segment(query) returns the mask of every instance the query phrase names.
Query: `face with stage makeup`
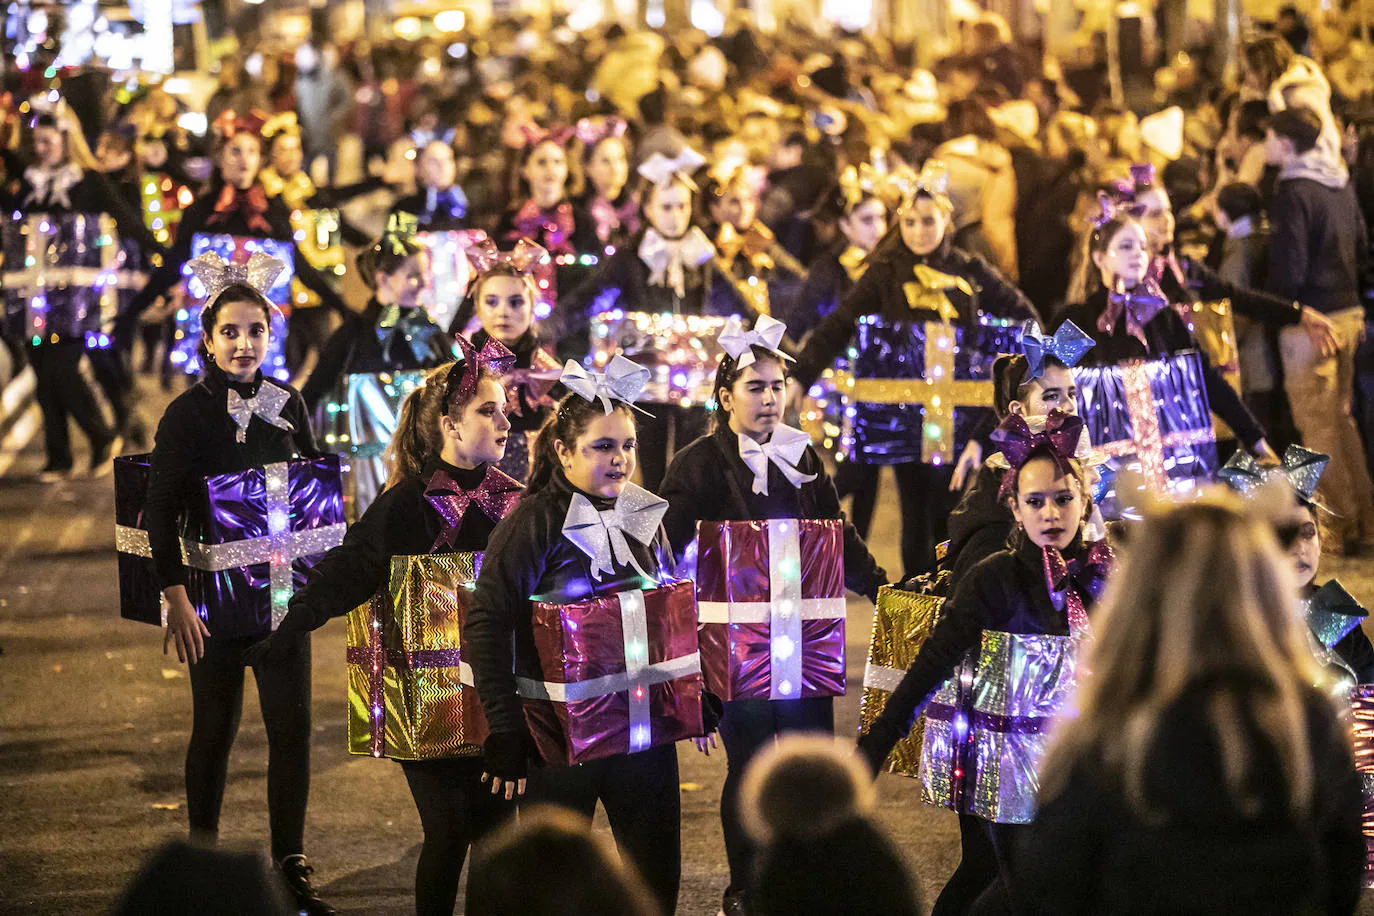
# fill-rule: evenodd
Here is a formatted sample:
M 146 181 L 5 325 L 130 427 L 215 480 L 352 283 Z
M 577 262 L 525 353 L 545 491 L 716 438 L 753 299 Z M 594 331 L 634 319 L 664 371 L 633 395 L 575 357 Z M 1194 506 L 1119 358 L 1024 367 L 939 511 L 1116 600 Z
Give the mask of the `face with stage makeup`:
M 638 445 L 635 422 L 628 407 L 618 406 L 609 414 L 600 413 L 599 408 L 577 432 L 570 443 L 560 439 L 554 441 L 554 450 L 568 480 L 577 489 L 594 496 L 618 498 L 636 469 Z
M 617 137 L 608 137 L 595 145 L 586 158 L 584 165 L 584 171 L 594 190 L 598 196 L 611 201 L 617 200 L 624 189 L 629 177 L 629 165 L 624 141 Z
M 952 213 L 931 197 L 924 194 L 919 194 L 901 210 L 898 217 L 900 234 L 903 242 L 913 254 L 923 257 L 931 254 L 941 245 L 950 224 Z
M 544 141 L 535 146 L 526 159 L 520 173 L 529 186 L 531 198 L 543 207 L 552 206 L 563 198 L 568 175 L 568 163 L 566 151 L 553 141 Z
M 264 302 L 231 288 L 220 296 L 201 318 L 207 323 L 203 336 L 203 345 L 214 364 L 230 378 L 242 382 L 252 382 L 267 355 L 270 338 L 270 310 Z
M 1009 404 L 1009 412 L 1016 415 L 1044 417 L 1054 410 L 1077 415 L 1077 388 L 1071 371 L 1058 362 L 1050 362 L 1048 358 L 1040 376 L 1022 387 L 1023 395 Z
M 684 236 L 691 227 L 693 191 L 680 181 L 675 180 L 663 185 L 650 185 L 643 206 L 644 218 L 659 235 L 668 240 L 675 240 Z
M 217 161 L 220 173 L 226 185 L 243 190 L 248 189 L 256 179 L 261 163 L 261 142 L 257 136 L 246 132 L 239 132 L 221 145 Z
M 506 394 L 501 382 L 489 375 L 484 375 L 478 382 L 474 395 L 461 405 L 450 405 L 449 412 L 441 416 L 439 421 L 443 447 L 442 458 L 449 463 L 461 467 L 475 467 L 483 463 L 497 463 L 504 457 L 511 426 L 506 414 Z M 449 371 L 462 372 L 461 364 Z
M 1146 233 L 1139 222 L 1131 218 L 1115 226 L 1114 231 L 1105 229 L 1102 237 L 1097 237 L 1091 251 L 1091 258 L 1100 273 L 1103 285 L 1110 290 L 1115 289 L 1119 283 L 1129 290 L 1143 282 L 1148 271 L 1150 258 Z
M 871 252 L 888 229 L 887 211 L 882 201 L 875 197 L 865 197 L 861 202 L 848 211 L 839 219 L 838 224 L 840 230 L 849 244 L 865 252 Z
M 1312 584 L 1319 569 L 1321 550 L 1321 536 L 1319 523 L 1314 510 L 1309 506 L 1300 506 L 1298 512 L 1299 516 L 1296 535 L 1288 549 L 1288 555 L 1293 564 L 1296 581 L 1299 588 L 1304 588 Z
M 1061 550 L 1067 548 L 1078 534 L 1086 518 L 1087 506 L 1083 481 L 1076 474 L 1064 472 L 1048 454 L 1037 454 L 1025 463 L 1019 471 L 1008 471 L 1018 475 L 1012 502 L 1013 515 L 1029 540 L 1040 548 L 1054 547 Z
M 528 277 L 509 274 L 496 274 L 482 279 L 474 294 L 477 318 L 489 335 L 511 349 L 532 326 L 534 318 L 534 305 L 535 297 L 532 280 Z

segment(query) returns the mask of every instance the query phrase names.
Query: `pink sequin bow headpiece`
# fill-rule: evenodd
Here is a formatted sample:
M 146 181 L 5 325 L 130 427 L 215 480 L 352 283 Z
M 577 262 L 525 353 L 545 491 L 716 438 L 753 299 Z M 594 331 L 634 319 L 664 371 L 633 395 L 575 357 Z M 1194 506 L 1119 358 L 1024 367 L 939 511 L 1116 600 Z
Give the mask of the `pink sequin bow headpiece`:
M 482 238 L 474 240 L 466 249 L 469 260 L 479 273 L 486 273 L 500 265 L 508 266 L 520 275 L 527 275 L 549 255 L 545 248 L 525 238 L 520 239 L 510 251 L 501 251 L 490 238 L 483 235 Z
M 1048 454 L 1061 473 L 1070 473 L 1070 463 L 1075 457 L 1083 428 L 1083 420 L 1075 415 L 1053 410 L 1047 415 L 1043 430 L 1034 432 L 1025 418 L 1018 414 L 1009 415 L 991 434 L 991 440 L 998 445 L 1010 468 L 1003 478 L 1001 489 L 1002 497 L 1009 494 L 1021 469 L 1033 454 Z
M 624 119 L 614 116 L 609 116 L 602 118 L 583 118 L 578 121 L 575 127 L 575 134 L 578 139 L 589 148 L 593 148 L 604 140 L 624 137 L 628 126 Z
M 560 147 L 565 147 L 576 133 L 575 127 L 565 125 L 548 128 L 543 128 L 538 125 L 525 123 L 520 125 L 520 129 L 525 149 L 531 149 L 545 142 L 551 142 Z
M 254 251 L 245 263 L 227 262 L 216 252 L 207 252 L 188 262 L 186 266 L 205 288 L 205 303 L 212 303 L 228 286 L 245 285 L 255 290 L 265 298 L 277 278 L 287 267 L 284 263 L 260 251 Z
M 449 405 L 454 399 L 465 401 L 475 393 L 478 379 L 484 369 L 498 376 L 504 375 L 514 369 L 516 357 L 507 347 L 494 338 L 489 338 L 479 352 L 465 336 L 455 334 L 455 340 L 464 357 L 462 365 L 451 368 L 447 376 L 444 403 Z
M 490 465 L 486 474 L 476 490 L 464 490 L 445 470 L 438 470 L 430 478 L 424 496 L 445 522 L 445 527 L 440 533 L 431 549 L 431 554 L 443 547 L 456 550 L 458 536 L 463 518 L 470 504 L 475 501 L 490 520 L 498 521 L 507 515 L 519 499 L 523 489 L 522 484 Z

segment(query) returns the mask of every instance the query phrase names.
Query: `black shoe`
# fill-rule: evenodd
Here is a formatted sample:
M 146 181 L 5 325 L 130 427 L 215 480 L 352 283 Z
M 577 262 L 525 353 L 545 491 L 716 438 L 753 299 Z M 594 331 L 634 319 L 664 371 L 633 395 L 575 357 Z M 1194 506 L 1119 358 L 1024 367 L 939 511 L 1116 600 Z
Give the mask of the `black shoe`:
M 299 911 L 307 916 L 334 916 L 335 910 L 321 899 L 311 884 L 311 876 L 314 870 L 304 853 L 286 856 L 279 864 L 280 871 L 289 891 L 292 893 Z
M 39 472 L 38 479 L 44 483 L 51 483 L 60 482 L 68 479 L 72 476 L 73 470 L 71 464 L 60 465 L 48 464 Z
M 732 887 L 727 888 L 723 895 L 721 911 L 721 916 L 747 916 L 748 911 L 743 890 Z
M 114 457 L 123 449 L 124 439 L 117 435 L 103 443 L 94 447 L 92 453 L 90 461 L 89 478 L 100 478 L 108 475 L 112 472 Z

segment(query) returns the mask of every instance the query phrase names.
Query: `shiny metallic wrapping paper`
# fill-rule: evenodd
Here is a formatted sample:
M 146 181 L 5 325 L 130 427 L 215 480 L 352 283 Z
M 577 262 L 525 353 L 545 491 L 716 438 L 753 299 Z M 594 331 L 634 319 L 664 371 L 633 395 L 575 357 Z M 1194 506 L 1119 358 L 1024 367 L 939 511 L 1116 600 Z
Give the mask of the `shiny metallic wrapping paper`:
M 59 215 L 33 214 L 0 220 L 0 237 L 3 243 L 3 275 L 0 280 L 4 293 L 6 331 L 16 339 L 36 346 L 52 342 L 54 338 L 83 340 L 91 347 L 107 347 L 118 305 L 120 285 L 129 286 L 134 278 L 123 270 L 126 255 L 115 232 L 113 220 L 101 213 L 69 213 Z
M 1239 342 L 1231 303 L 1229 299 L 1214 301 L 1199 301 L 1187 306 L 1183 317 L 1209 360 L 1229 385 L 1238 392 L 1242 391 Z M 1213 420 L 1217 439 L 1234 439 L 1235 435 L 1226 424 L 1214 415 Z
M 341 542 L 344 532 L 340 464 L 336 455 L 287 462 L 201 479 L 183 514 L 182 541 L 189 599 L 215 637 L 243 637 L 263 635 L 278 624 L 294 589 L 303 585 L 310 569 L 331 548 Z M 121 617 L 161 626 L 161 586 L 154 568 L 143 517 L 150 471 L 150 456 L 124 456 L 115 461 L 116 544 L 118 551 Z
M 290 220 L 298 247 L 306 261 L 320 273 L 336 290 L 341 288 L 346 267 L 341 235 L 342 222 L 340 213 L 336 208 L 311 209 L 296 209 L 292 211 Z M 297 278 L 293 278 L 291 294 L 293 308 L 308 308 L 322 305 L 318 295 L 308 288 Z
M 952 464 L 968 441 L 990 432 L 997 425 L 993 409 L 992 366 L 1000 353 L 1021 353 L 1021 329 L 1013 323 L 980 315 L 973 326 L 922 321 L 891 321 L 879 315 L 866 315 L 857 323 L 849 351 L 850 371 L 835 374 L 835 388 L 845 399 L 842 444 L 848 460 L 874 464 L 896 464 L 922 461 L 933 464 Z
M 882 712 L 890 696 L 930 635 L 946 598 L 885 586 L 879 589 L 865 675 L 860 711 L 861 731 L 866 731 Z M 918 776 L 926 718 L 923 712 L 913 724 L 908 736 L 897 743 L 887 760 L 886 772 L 911 777 Z
M 384 487 L 387 475 L 384 452 L 395 432 L 402 404 L 407 396 L 424 382 L 425 374 L 422 370 L 392 373 L 358 373 L 343 375 L 335 391 L 318 410 L 317 421 L 318 438 L 323 449 L 340 453 L 347 467 L 345 482 L 345 504 L 348 519 L 357 520 Z
M 1094 447 L 1114 459 L 1133 464 L 1137 462 L 1147 484 L 1158 493 L 1184 493 L 1211 479 L 1219 468 L 1212 420 L 1203 378 L 1201 360 L 1196 352 L 1186 351 L 1167 358 L 1147 362 L 1134 361 L 1108 366 L 1079 366 L 1072 371 L 1078 388 L 1079 411 Z
M 230 263 L 245 262 L 252 253 L 260 251 L 282 262 L 286 267 L 275 279 L 265 295 L 278 309 L 272 316 L 268 352 L 262 368 L 264 374 L 283 381 L 290 378 L 285 359 L 286 317 L 290 311 L 291 284 L 294 277 L 294 245 L 289 241 L 220 234 L 195 233 L 191 248 L 192 259 L 211 251 Z M 202 336 L 201 311 L 206 304 L 203 298 L 205 291 L 199 280 L 190 274 L 189 268 L 183 267 L 188 296 L 186 304 L 176 312 L 176 327 L 170 360 L 188 374 L 198 374 L 202 367 L 199 351 Z
M 648 591 L 620 592 L 565 605 L 535 602 L 532 608 L 533 635 L 544 681 L 516 677 L 530 730 L 545 762 L 552 764 L 574 764 L 662 745 L 703 734 L 701 698 L 703 686 L 698 648 L 696 607 L 693 582 L 684 580 Z
M 779 519 L 763 521 L 699 522 L 697 537 L 697 596 L 703 671 L 707 688 L 722 699 L 789 699 L 845 695 L 846 681 L 843 523 L 839 520 Z
M 712 386 L 722 351 L 717 339 L 728 319 L 720 316 L 679 315 L 612 310 L 596 314 L 591 321 L 592 367 L 601 370 L 618 353 L 649 369 L 651 376 L 640 400 L 644 402 L 702 407 L 713 397 Z
M 927 719 L 920 765 L 924 801 L 999 823 L 1028 823 L 1033 818 L 1039 786 L 1038 771 L 1055 717 L 1066 707 L 1076 686 L 1076 667 L 1081 641 L 1078 637 L 1016 634 L 986 630 L 970 677 L 966 672 L 946 684 L 926 706 Z
M 463 629 L 482 555 L 471 553 L 393 557 L 389 588 L 348 615 L 346 633 L 349 702 L 348 731 L 349 753 L 411 761 L 477 754 L 488 730 L 474 686 L 471 668 L 463 658 Z
M 1374 889 L 1374 685 L 1356 685 L 1350 692 L 1355 765 L 1364 786 L 1365 803 L 1362 815 L 1362 829 L 1366 842 L 1366 860 L 1364 872 L 1364 887 Z

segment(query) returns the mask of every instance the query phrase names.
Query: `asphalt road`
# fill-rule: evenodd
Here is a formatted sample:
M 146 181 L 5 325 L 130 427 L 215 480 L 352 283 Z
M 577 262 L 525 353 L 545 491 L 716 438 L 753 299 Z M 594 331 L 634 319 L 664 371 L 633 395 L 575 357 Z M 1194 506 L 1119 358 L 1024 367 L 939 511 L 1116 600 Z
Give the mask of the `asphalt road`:
M 119 619 L 113 538 L 113 491 L 110 479 L 43 485 L 31 480 L 42 460 L 37 440 L 0 449 L 0 824 L 0 913 L 92 913 L 105 911 L 145 857 L 161 843 L 185 835 L 182 765 L 192 710 L 185 668 L 161 652 L 160 630 Z M 411 912 L 411 889 L 421 832 L 400 768 L 389 762 L 350 756 L 346 750 L 343 628 L 340 621 L 317 633 L 314 644 L 312 788 L 306 838 L 321 893 L 343 913 L 404 914 Z M 717 810 L 724 755 L 706 758 L 682 744 L 684 871 L 679 913 L 714 914 L 727 877 Z M 921 806 L 914 781 L 884 775 L 880 784 L 880 818 L 905 853 L 930 902 L 958 861 L 957 827 L 952 813 Z M 250 677 L 243 719 L 233 756 L 222 824 L 222 843 L 249 849 L 266 845 L 265 738 Z M 878 557 L 896 570 L 898 529 L 890 481 L 886 481 L 872 540 Z M 864 601 L 850 601 L 849 683 L 860 684 L 872 610 Z M 1332 565 L 1357 598 L 1374 601 L 1374 581 L 1365 564 Z M 858 689 L 836 703 L 839 734 L 856 732 Z M 154 418 L 168 399 L 145 379 L 143 409 Z

